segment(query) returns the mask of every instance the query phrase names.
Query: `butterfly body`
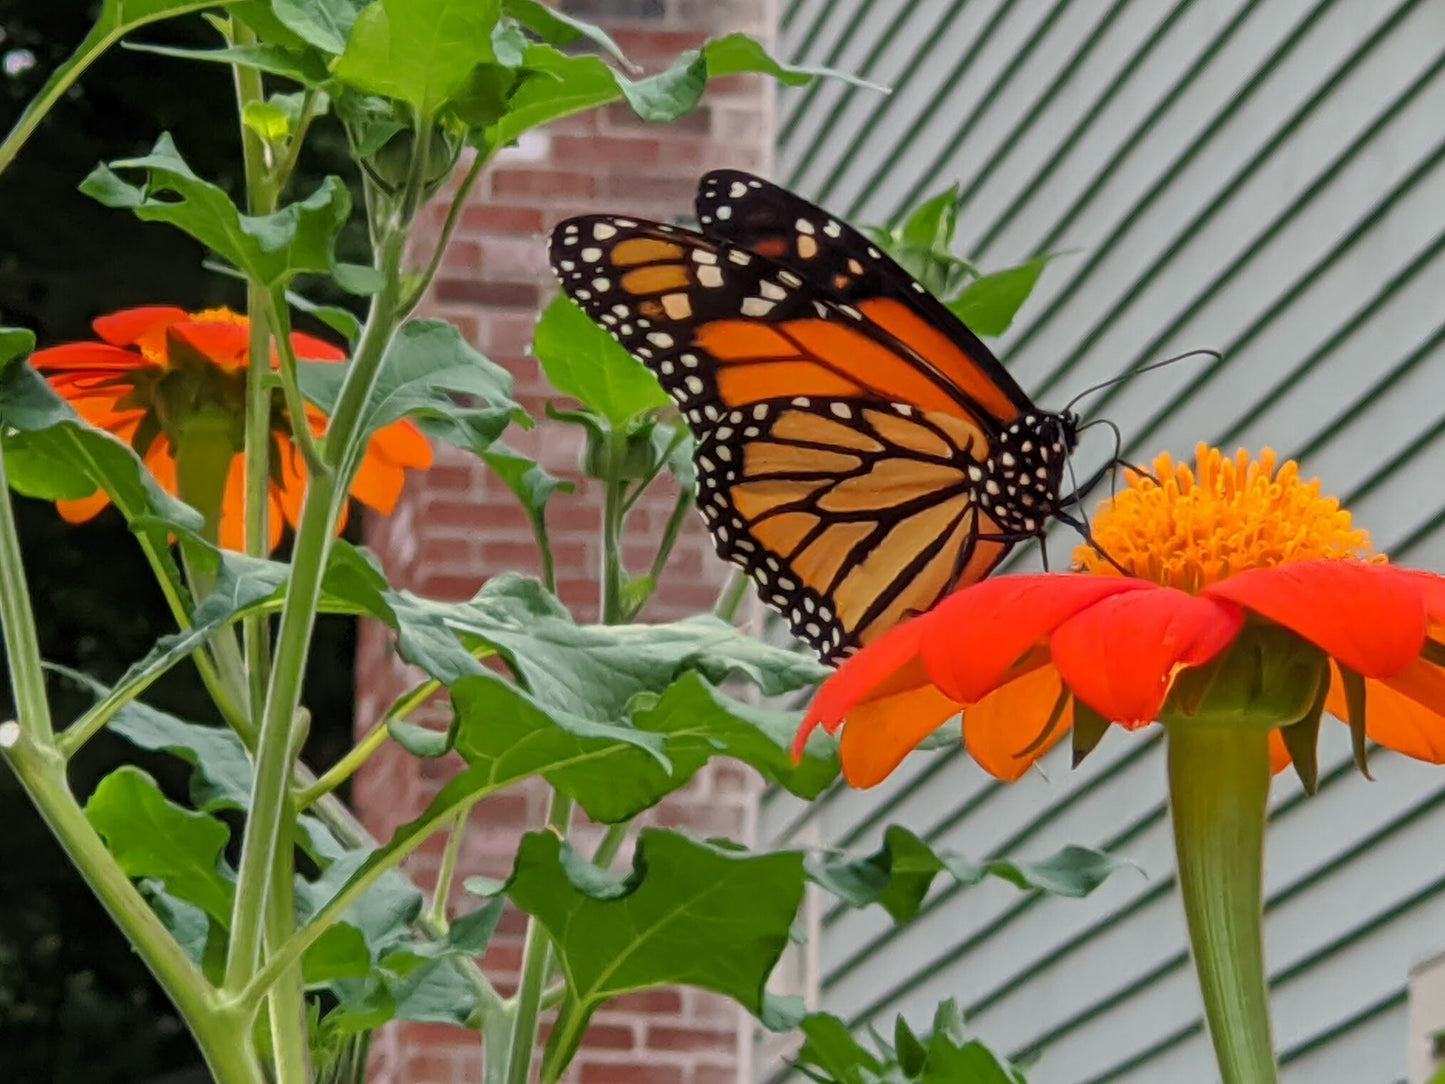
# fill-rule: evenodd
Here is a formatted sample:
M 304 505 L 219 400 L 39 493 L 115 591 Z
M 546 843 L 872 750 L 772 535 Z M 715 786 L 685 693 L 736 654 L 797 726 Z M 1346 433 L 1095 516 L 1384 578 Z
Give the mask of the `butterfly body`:
M 721 556 L 743 568 L 797 634 L 833 662 L 959 587 L 985 577 L 1015 543 L 1042 536 L 1050 516 L 1059 515 L 1063 472 L 1078 435 L 1075 415 L 1039 410 L 977 338 L 903 270 L 852 228 L 781 188 L 734 170 L 705 175 L 697 199 L 701 233 L 620 216 L 594 215 L 563 221 L 552 234 L 551 261 L 566 293 L 658 377 L 697 437 L 698 503 Z

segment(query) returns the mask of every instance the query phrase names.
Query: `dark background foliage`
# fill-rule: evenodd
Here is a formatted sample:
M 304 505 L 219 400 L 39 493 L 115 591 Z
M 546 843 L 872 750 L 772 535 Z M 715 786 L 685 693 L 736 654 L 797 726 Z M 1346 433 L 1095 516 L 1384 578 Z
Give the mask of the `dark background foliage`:
M 91 318 L 133 305 L 167 303 L 196 308 L 241 302 L 237 283 L 201 269 L 205 253 L 181 233 L 102 207 L 75 189 L 96 163 L 146 152 L 161 131 L 170 131 L 196 170 L 238 194 L 241 169 L 228 70 L 116 49 L 89 70 L 0 179 L 0 323 L 32 328 L 43 345 L 90 337 Z M 158 1081 L 197 1060 L 184 1029 L 146 972 L 69 864 L 8 772 L 0 774 L 0 996 L 0 1080 L 31 1083 L 87 1080 L 91 1084 Z M 83 527 L 64 524 L 49 504 L 21 499 L 17 509 L 44 657 L 112 681 L 172 625 L 163 600 L 122 519 L 112 509 Z M 8 0 L 0 17 L 0 131 L 8 130 L 24 105 L 87 31 L 94 6 L 45 0 Z M 350 622 L 332 618 L 320 631 L 307 681 L 307 698 L 315 717 L 307 758 L 324 766 L 349 743 L 354 669 L 354 630 Z M 186 666 L 158 685 L 147 700 L 186 719 L 209 720 L 214 713 L 193 670 Z M 296 183 L 304 194 L 328 171 L 347 175 L 339 130 L 319 124 Z M 74 765 L 73 783 L 83 797 L 120 759 L 139 760 L 122 741 L 101 736 Z M 147 28 L 144 40 L 213 46 L 214 35 L 199 18 Z M 184 794 L 185 778 L 172 761 L 141 760 L 176 797 Z M 74 713 L 80 701 L 58 681 L 51 689 L 60 717 Z

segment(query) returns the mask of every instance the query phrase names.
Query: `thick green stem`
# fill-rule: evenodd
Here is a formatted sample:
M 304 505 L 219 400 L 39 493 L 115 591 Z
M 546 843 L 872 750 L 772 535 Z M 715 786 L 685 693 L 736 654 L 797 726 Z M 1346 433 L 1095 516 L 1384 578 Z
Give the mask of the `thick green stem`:
M 18 740 L 4 747 L 5 757 L 49 829 L 115 923 L 176 1006 L 190 1028 L 217 1084 L 265 1084 L 265 1077 L 248 1044 L 237 1042 L 235 1022 L 219 1011 L 214 994 L 204 977 L 182 950 L 112 856 L 69 791 L 63 762 L 53 749 L 32 741 L 28 735 L 18 735 Z
M 281 826 L 291 774 L 291 729 L 299 702 L 302 678 L 320 599 L 323 573 L 350 478 L 342 472 L 400 313 L 398 309 L 403 233 L 389 232 L 377 259 L 383 274 L 383 286 L 373 298 L 371 310 L 346 375 L 327 434 L 325 453 L 330 472 L 310 476 L 293 552 L 292 572 L 281 621 L 259 738 L 252 803 L 243 840 L 225 983 L 226 989 L 233 994 L 248 986 L 258 967 L 262 909 Z
M 529 922 L 524 943 L 521 978 L 515 1000 L 515 1013 L 509 1045 L 509 1061 L 506 1084 L 526 1084 L 530 1078 L 533 1046 L 536 1040 L 538 1015 L 545 990 L 551 951 L 551 940 L 541 923 L 533 917 Z M 547 826 L 565 837 L 569 829 L 573 807 L 573 799 L 561 793 L 553 791 Z
M 46 748 L 50 747 L 54 733 L 48 702 L 35 622 L 19 542 L 3 455 L 3 447 L 0 447 L 0 612 L 13 698 L 18 712 L 18 727 L 26 739 Z
M 300 962 L 293 964 L 270 989 L 268 996 L 268 1015 L 275 1084 L 310 1084 L 311 1074 L 306 1007 Z M 288 810 L 266 906 L 265 944 L 268 955 L 279 951 L 295 931 L 293 842 L 295 810 Z
M 269 382 L 271 344 L 269 322 L 261 317 L 269 295 L 263 283 L 247 280 L 247 306 L 249 334 L 246 394 L 244 513 L 246 554 L 263 559 L 269 552 L 271 393 Z M 243 639 L 251 729 L 258 732 L 270 664 L 269 619 L 262 613 L 244 618 Z M 265 215 L 276 211 L 277 190 L 268 175 L 265 145 L 259 134 L 242 122 L 240 126 L 248 210 L 252 215 Z M 261 72 L 238 64 L 233 69 L 238 118 L 244 117 L 249 103 L 264 101 L 264 84 Z M 255 45 L 257 36 L 244 23 L 232 20 L 232 41 L 239 46 Z
M 1195 963 L 1223 1084 L 1276 1084 L 1277 1072 L 1272 1046 L 1262 939 L 1262 862 L 1267 799 L 1271 775 L 1267 729 L 1191 726 L 1187 722 L 1169 726 L 1168 756 L 1171 804 L 1181 888 Z

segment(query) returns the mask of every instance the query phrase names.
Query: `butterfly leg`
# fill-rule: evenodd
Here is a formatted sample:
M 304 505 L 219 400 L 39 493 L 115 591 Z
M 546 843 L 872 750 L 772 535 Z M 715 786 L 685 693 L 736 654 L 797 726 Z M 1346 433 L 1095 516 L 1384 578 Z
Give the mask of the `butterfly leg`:
M 1080 519 L 1062 511 L 1058 511 L 1053 515 L 1060 521 L 1073 528 L 1083 537 L 1084 541 L 1109 563 L 1113 567 L 1123 575 L 1131 575 L 1128 569 L 1123 566 L 1099 544 L 1093 535 L 1090 525 L 1086 519 Z

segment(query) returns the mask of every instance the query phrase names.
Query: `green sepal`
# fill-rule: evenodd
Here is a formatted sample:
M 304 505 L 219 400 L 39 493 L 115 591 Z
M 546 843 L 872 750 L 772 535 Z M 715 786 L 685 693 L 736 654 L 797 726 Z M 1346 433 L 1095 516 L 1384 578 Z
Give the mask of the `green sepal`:
M 1072 768 L 1078 768 L 1089 754 L 1095 749 L 1110 727 L 1110 722 L 1087 704 L 1076 697 L 1074 701 L 1074 718 L 1072 730 Z
M 1308 712 L 1298 722 L 1280 728 L 1280 735 L 1289 753 L 1297 775 L 1306 793 L 1313 796 L 1318 786 L 1318 739 L 1322 716 L 1329 689 L 1327 681 L 1320 684 L 1315 701 Z
M 1294 724 L 1311 712 L 1321 688 L 1329 683 L 1328 659 L 1324 652 L 1287 629 L 1261 622 L 1247 622 L 1230 647 L 1206 665 L 1186 669 L 1177 677 L 1158 719 L 1166 725 L 1261 728 L 1269 730 Z
M 1368 768 L 1366 718 L 1366 690 L 1363 675 L 1340 664 L 1339 668 L 1346 700 L 1346 718 L 1351 734 L 1354 759 L 1362 774 L 1368 779 L 1374 780 Z

